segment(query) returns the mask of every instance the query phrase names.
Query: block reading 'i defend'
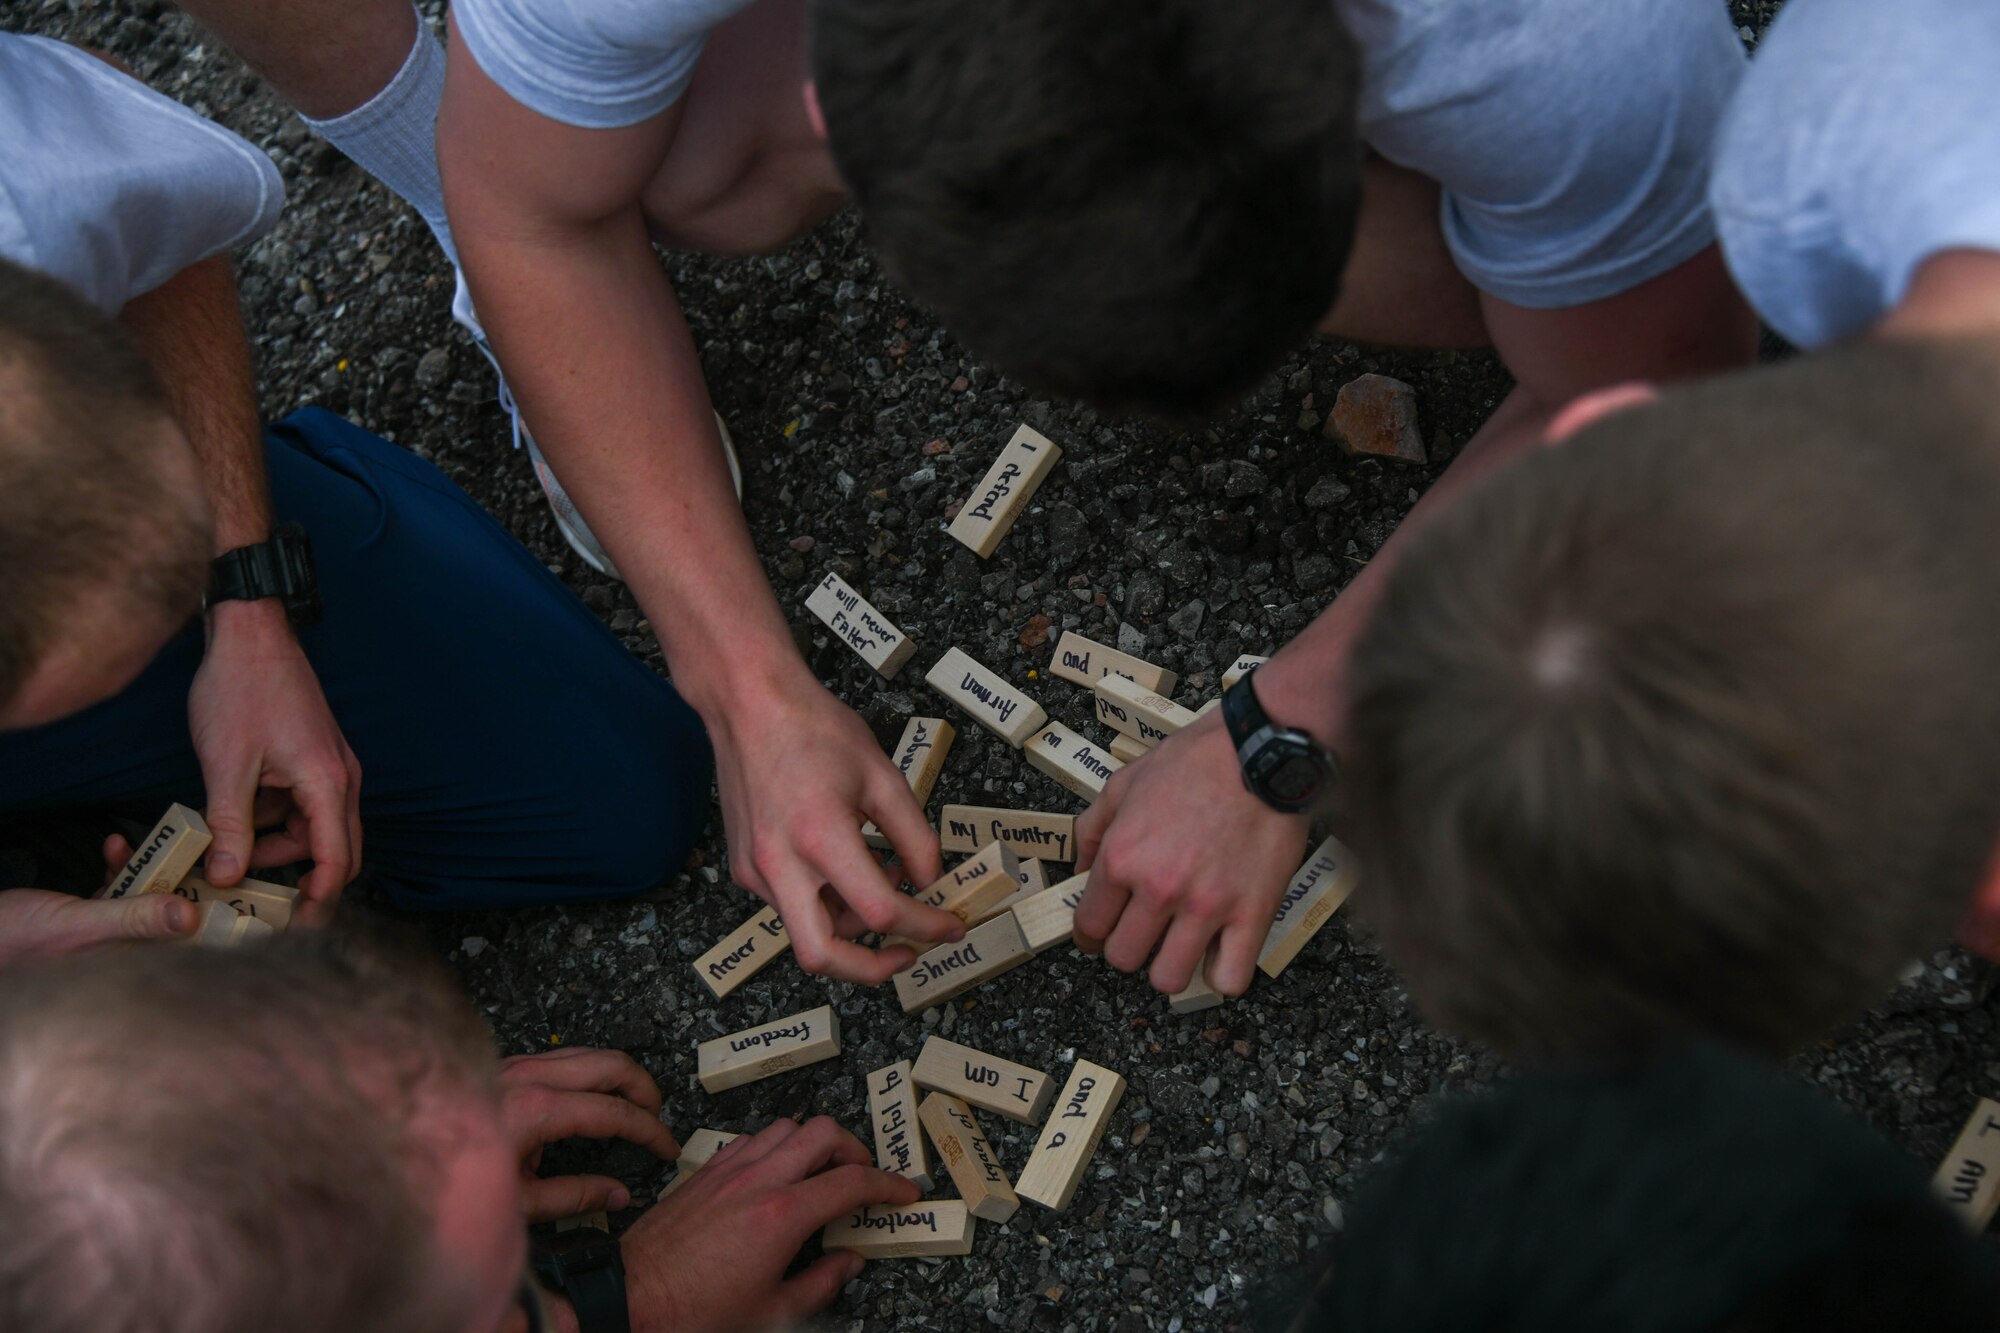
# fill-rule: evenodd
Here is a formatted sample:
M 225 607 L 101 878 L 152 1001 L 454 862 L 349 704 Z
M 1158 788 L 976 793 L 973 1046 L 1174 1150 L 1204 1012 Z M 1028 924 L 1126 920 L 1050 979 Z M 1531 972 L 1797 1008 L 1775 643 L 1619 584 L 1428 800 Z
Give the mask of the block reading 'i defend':
M 941 811 L 939 828 L 942 851 L 967 854 L 995 840 L 1009 844 L 1021 856 L 1066 864 L 1075 860 L 1075 815 L 948 804 Z
M 1950 1207 L 1961 1214 L 1973 1232 L 1984 1231 L 2000 1202 L 2000 1102 L 1982 1098 L 1932 1180 L 1934 1192 Z
M 1092 687 L 1098 679 L 1109 674 L 1121 675 L 1152 691 L 1169 695 L 1178 681 L 1176 673 L 1090 639 L 1073 631 L 1062 634 L 1051 660 L 1050 674 L 1086 687 Z
M 948 527 L 949 534 L 984 559 L 990 557 L 1062 454 L 1061 448 L 1028 426 L 1020 426 Z
M 1018 1210 L 1019 1200 L 1001 1168 L 996 1155 L 965 1102 L 946 1093 L 933 1093 L 921 1100 L 919 1118 L 971 1214 L 983 1220 L 1005 1222 Z
M 1064 1211 L 1072 1201 L 1090 1161 L 1125 1090 L 1125 1080 L 1115 1072 L 1080 1058 L 1056 1101 L 1056 1105 L 1016 1186 L 1018 1196 L 1056 1211 Z
M 1094 799 L 1123 764 L 1111 756 L 1107 748 L 1087 740 L 1059 723 L 1049 721 L 1023 747 L 1023 755 L 1031 767 L 1041 771 L 1066 789 L 1086 800 Z
M 1041 706 L 1014 689 L 999 677 L 958 648 L 951 648 L 925 676 L 930 685 L 1011 746 L 1019 749 L 1048 720 Z
M 1353 891 L 1360 878 L 1360 868 L 1353 854 L 1334 838 L 1326 839 L 1290 881 L 1259 953 L 1258 967 L 1268 976 L 1276 979 Z
M 1194 721 L 1197 715 L 1162 695 L 1145 689 L 1121 676 L 1112 675 L 1100 678 L 1093 687 L 1097 719 L 1100 723 L 1154 747 Z
M 176 802 L 142 841 L 112 884 L 98 896 L 113 899 L 173 892 L 211 844 L 213 837 L 201 814 Z
M 884 677 L 894 677 L 916 650 L 917 644 L 835 574 L 829 572 L 806 602 L 807 609 L 830 628 L 835 635 Z
M 914 1067 L 915 1082 L 923 1089 L 948 1093 L 980 1108 L 1023 1123 L 1033 1124 L 1045 1113 L 1056 1084 L 1043 1072 L 934 1036 L 927 1038 Z
M 837 1016 L 831 1006 L 821 1006 L 756 1027 L 701 1043 L 698 1049 L 698 1078 L 706 1092 L 715 1093 L 798 1067 L 832 1058 L 841 1053 Z
M 848 1250 L 872 1259 L 968 1255 L 972 1250 L 977 1221 L 962 1200 L 937 1200 L 903 1207 L 877 1206 L 859 1210 L 827 1225 L 820 1239 L 824 1250 Z
M 955 737 L 955 731 L 943 718 L 913 717 L 907 723 L 893 754 L 893 761 L 905 778 L 918 805 L 922 806 L 928 801 Z M 892 842 L 871 822 L 863 825 L 863 840 L 878 850 L 892 850 Z
M 927 1194 L 933 1186 L 923 1136 L 917 1117 L 918 1100 L 911 1061 L 903 1060 L 874 1071 L 868 1075 L 868 1101 L 879 1169 L 905 1176 Z
M 776 908 L 768 905 L 724 938 L 694 962 L 693 969 L 718 999 L 726 997 L 772 961 L 790 949 L 791 943 L 785 926 Z

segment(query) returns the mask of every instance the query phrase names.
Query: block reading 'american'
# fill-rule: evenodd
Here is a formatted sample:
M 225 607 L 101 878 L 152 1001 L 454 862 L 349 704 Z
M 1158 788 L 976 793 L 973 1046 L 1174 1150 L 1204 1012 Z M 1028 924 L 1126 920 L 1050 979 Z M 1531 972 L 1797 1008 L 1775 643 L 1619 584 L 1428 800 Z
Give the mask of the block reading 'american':
M 997 841 L 990 844 L 975 856 L 949 871 L 917 896 L 920 903 L 951 913 L 966 925 L 975 925 L 990 918 L 1017 889 L 1018 859 L 1006 845 Z M 930 942 L 922 942 L 903 937 L 884 939 L 883 948 L 907 945 L 922 951 L 933 946 Z
M 923 1136 L 917 1117 L 918 1100 L 911 1061 L 903 1060 L 869 1073 L 867 1084 L 870 1118 L 874 1134 L 878 1168 L 904 1176 L 928 1194 L 933 1185 Z
M 1050 663 L 1051 674 L 1086 687 L 1092 687 L 1098 679 L 1109 674 L 1121 675 L 1136 682 L 1144 688 L 1163 694 L 1170 694 L 1178 680 L 1176 673 L 1092 640 L 1073 631 L 1067 631 L 1059 640 Z
M 996 1155 L 965 1102 L 948 1094 L 933 1092 L 922 1100 L 919 1110 L 920 1120 L 970 1212 L 980 1219 L 1004 1223 L 1018 1210 L 1019 1200 L 1001 1168 Z
M 948 527 L 949 534 L 984 559 L 990 557 L 1062 454 L 1061 448 L 1028 426 L 1020 426 Z
M 835 574 L 829 572 L 807 600 L 806 608 L 831 629 L 835 635 L 884 677 L 894 677 L 916 650 L 917 644 Z
M 1158 693 L 1147 690 L 1120 676 L 1101 677 L 1094 687 L 1096 715 L 1099 722 L 1154 747 L 1194 721 L 1196 714 Z
M 878 1206 L 863 1209 L 829 1223 L 820 1236 L 823 1250 L 848 1250 L 872 1259 L 966 1255 L 971 1253 L 977 1223 L 963 1200 L 938 1200 L 902 1207 Z
M 1934 1190 L 1948 1206 L 1959 1212 L 1974 1232 L 1984 1231 L 2000 1202 L 2000 1102 L 1982 1098 L 1932 1180 Z
M 927 682 L 984 726 L 1017 749 L 1047 721 L 1045 710 L 959 649 L 953 648 L 926 675 Z
M 1354 855 L 1334 838 L 1329 837 L 1292 878 L 1281 900 L 1277 914 L 1261 948 L 1257 966 L 1275 980 L 1346 899 L 1359 881 L 1360 869 Z
M 929 799 L 955 737 L 955 730 L 942 718 L 913 717 L 908 722 L 893 754 L 893 761 L 904 776 L 918 805 L 922 806 Z M 892 850 L 892 842 L 871 822 L 863 825 L 863 836 L 868 845 L 879 850 Z
M 1123 764 L 1111 756 L 1107 748 L 1087 740 L 1059 723 L 1047 722 L 1022 748 L 1027 762 L 1068 790 L 1088 800 L 1094 799 Z
M 1056 1211 L 1065 1210 L 1072 1201 L 1090 1161 L 1125 1090 L 1125 1080 L 1116 1072 L 1079 1058 L 1061 1093 L 1016 1187 L 1018 1196 Z
M 137 847 L 117 877 L 99 896 L 109 900 L 174 891 L 212 842 L 212 835 L 201 814 L 176 802 Z
M 995 840 L 1009 844 L 1019 856 L 1061 863 L 1074 862 L 1076 816 L 990 807 L 946 805 L 941 812 L 939 829 L 942 851 L 967 854 Z
M 787 931 L 776 907 L 767 906 L 719 942 L 692 964 L 698 975 L 718 999 L 727 996 L 765 966 L 791 948 Z
M 1244 655 L 1238 657 L 1230 667 L 1226 669 L 1221 679 L 1222 687 L 1225 691 L 1233 686 L 1244 675 L 1254 668 L 1268 661 L 1268 657 L 1252 655 Z
M 795 1068 L 835 1057 L 841 1052 L 837 1016 L 831 1006 L 821 1006 L 756 1027 L 701 1043 L 698 1049 L 698 1078 L 706 1092 L 715 1093 Z
M 1075 910 L 1087 890 L 1090 876 L 1088 872 L 1070 878 L 1015 906 L 1013 913 L 1029 955 L 1038 955 L 1073 938 L 1073 919 Z
M 915 1082 L 923 1089 L 948 1093 L 972 1105 L 1023 1123 L 1033 1124 L 1045 1113 L 1056 1086 L 1044 1072 L 933 1035 L 926 1039 L 914 1068 Z
M 911 968 L 892 977 L 901 1007 L 906 1014 L 946 1001 L 1023 963 L 1030 957 L 1014 912 L 1008 912 L 968 931 L 962 941 L 939 946 L 922 955 Z

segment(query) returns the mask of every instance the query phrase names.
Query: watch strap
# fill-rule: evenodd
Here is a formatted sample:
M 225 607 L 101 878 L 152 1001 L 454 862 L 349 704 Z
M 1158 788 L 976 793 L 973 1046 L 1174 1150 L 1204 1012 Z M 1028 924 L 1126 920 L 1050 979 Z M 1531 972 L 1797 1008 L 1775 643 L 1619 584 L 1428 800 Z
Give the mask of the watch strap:
M 537 1245 L 533 1258 L 533 1269 L 545 1284 L 568 1300 L 576 1315 L 580 1333 L 632 1333 L 622 1252 L 615 1238 L 587 1229 L 564 1233 Z

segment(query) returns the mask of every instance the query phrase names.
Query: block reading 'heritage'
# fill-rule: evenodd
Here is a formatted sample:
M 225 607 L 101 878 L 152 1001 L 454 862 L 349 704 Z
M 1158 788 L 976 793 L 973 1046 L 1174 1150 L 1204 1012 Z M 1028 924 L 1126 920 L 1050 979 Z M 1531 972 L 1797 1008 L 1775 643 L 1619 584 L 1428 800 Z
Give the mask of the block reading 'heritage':
M 111 899 L 171 892 L 180 884 L 212 842 L 212 835 L 201 814 L 176 802 L 135 849 L 124 868 L 99 897 Z
M 1258 967 L 1275 980 L 1352 892 L 1360 877 L 1360 868 L 1353 854 L 1335 839 L 1330 836 L 1292 878 L 1281 900 L 1277 915 L 1260 950 Z
M 1030 427 L 1021 425 L 948 527 L 950 535 L 974 551 L 982 559 L 990 557 L 1062 454 L 1061 448 Z
M 1079 1058 L 1057 1101 L 1017 1185 L 1018 1196 L 1056 1211 L 1065 1210 L 1072 1201 L 1088 1165 L 1125 1090 L 1125 1080 L 1116 1072 Z
M 928 1194 L 933 1185 L 924 1140 L 917 1117 L 917 1093 L 911 1061 L 903 1060 L 871 1072 L 867 1082 L 870 1119 L 873 1129 L 879 1169 L 904 1176 Z
M 693 966 L 704 983 L 718 999 L 726 997 L 769 963 L 790 949 L 791 945 L 787 931 L 776 908 L 768 905 L 724 938 L 694 962 Z
M 945 1093 L 933 1093 L 922 1099 L 919 1112 L 921 1122 L 971 1214 L 986 1221 L 1005 1222 L 1018 1210 L 1019 1200 L 1001 1168 L 997 1156 L 964 1101 Z
M 1974 1232 L 1984 1231 L 2000 1202 L 2000 1102 L 1982 1098 L 1932 1180 L 1934 1190 L 1948 1206 L 1959 1212 Z
M 926 674 L 927 683 L 1013 747 L 1020 748 L 1047 720 L 1045 710 L 959 649 L 953 648 Z
M 947 805 L 941 811 L 939 828 L 942 851 L 967 854 L 995 840 L 1009 844 L 1021 856 L 1062 863 L 1074 862 L 1076 816 L 990 807 Z
M 893 761 L 904 776 L 919 806 L 927 802 L 941 772 L 946 757 L 955 739 L 955 730 L 942 718 L 913 717 L 907 723 L 893 755 Z M 868 845 L 879 850 L 892 850 L 892 842 L 871 822 L 863 825 L 863 836 Z
M 901 1007 L 907 1013 L 944 1002 L 1026 961 L 1030 956 L 1014 913 L 1008 912 L 970 930 L 959 943 L 940 945 L 921 956 L 911 968 L 892 977 Z
M 914 1067 L 915 1082 L 923 1089 L 948 1093 L 972 1105 L 1023 1123 L 1033 1124 L 1043 1115 L 1055 1090 L 1055 1083 L 1043 1072 L 934 1036 L 927 1038 Z
M 959 1256 L 971 1253 L 976 1227 L 974 1216 L 962 1200 L 927 1201 L 901 1208 L 879 1206 L 863 1209 L 828 1224 L 820 1236 L 823 1250 L 850 1250 L 871 1259 L 935 1256 Z
M 1111 756 L 1107 748 L 1087 740 L 1059 723 L 1049 721 L 1022 748 L 1027 762 L 1068 790 L 1088 800 L 1094 799 L 1123 764 Z
M 1092 687 L 1099 678 L 1109 674 L 1121 675 L 1152 691 L 1169 695 L 1178 681 L 1176 673 L 1092 640 L 1073 631 L 1066 631 L 1058 642 L 1050 664 L 1051 674 L 1086 687 Z
M 1162 695 L 1145 689 L 1122 677 L 1113 675 L 1100 678 L 1094 687 L 1096 715 L 1099 722 L 1150 746 L 1155 746 L 1194 721 L 1197 715 Z
M 821 1006 L 750 1029 L 700 1043 L 698 1050 L 698 1078 L 706 1092 L 715 1093 L 792 1069 L 835 1057 L 841 1052 L 837 1016 L 831 1006 Z
M 906 635 L 835 574 L 829 572 L 807 600 L 806 608 L 831 629 L 835 635 L 884 677 L 894 677 L 917 649 L 917 643 Z

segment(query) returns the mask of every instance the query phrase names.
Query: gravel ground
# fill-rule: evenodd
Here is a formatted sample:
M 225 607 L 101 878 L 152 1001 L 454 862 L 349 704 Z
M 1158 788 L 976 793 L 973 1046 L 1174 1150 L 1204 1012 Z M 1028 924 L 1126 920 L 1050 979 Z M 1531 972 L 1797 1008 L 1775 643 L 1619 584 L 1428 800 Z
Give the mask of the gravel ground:
M 1302 349 L 1237 412 L 1194 429 L 1125 421 L 1034 398 L 978 362 L 887 284 L 846 213 L 779 255 L 743 262 L 670 257 L 717 403 L 742 447 L 752 533 L 809 660 L 889 745 L 911 713 L 939 711 L 920 674 L 950 644 L 1033 690 L 1060 721 L 1089 724 L 1084 692 L 1044 677 L 1051 645 L 1022 646 L 1032 616 L 1135 650 L 1182 673 L 1184 699 L 1205 700 L 1233 656 L 1278 647 L 1335 595 L 1506 391 L 1508 378 L 1489 355 L 1392 353 L 1329 342 Z M 584 1043 L 630 1049 L 666 1088 L 675 1130 L 751 1128 L 776 1115 L 829 1113 L 867 1137 L 863 1075 L 939 1033 L 1062 1074 L 1078 1055 L 1121 1070 L 1131 1087 L 1075 1206 L 1060 1217 L 1029 1206 L 1007 1227 L 984 1226 L 971 1258 L 874 1264 L 827 1316 L 832 1327 L 1222 1329 L 1242 1320 L 1261 1279 L 1297 1264 L 1339 1223 L 1341 1203 L 1393 1136 L 1439 1094 L 1490 1078 L 1494 1061 L 1419 1022 L 1376 947 L 1337 918 L 1286 974 L 1227 1007 L 1180 1019 L 1148 988 L 1064 949 L 923 1016 L 902 1016 L 891 994 L 818 981 L 781 962 L 717 1006 L 688 965 L 755 905 L 727 881 L 719 815 L 695 867 L 647 902 L 425 920 L 511 1053 Z M 499 516 L 642 656 L 659 665 L 658 645 L 623 587 L 594 576 L 567 552 L 493 401 L 492 375 L 448 317 L 451 276 L 419 220 L 344 159 L 309 136 L 229 54 L 154 0 L 8 0 L 0 24 L 109 48 L 156 86 L 267 147 L 286 175 L 291 204 L 280 227 L 241 258 L 243 289 L 271 414 L 317 402 L 433 460 Z M 1944 951 L 1855 1029 L 1800 1058 L 1796 1069 L 1927 1160 L 1939 1159 L 1977 1096 L 2000 1086 L 1991 970 Z M 697 1041 L 831 1000 L 848 1040 L 841 1060 L 709 1098 L 693 1078 Z M 1023 419 L 1069 452 L 993 561 L 981 563 L 942 533 L 943 518 Z M 1430 469 L 1346 458 L 1320 436 L 1320 422 L 1342 382 L 1377 369 L 1416 387 Z M 802 598 L 822 571 L 837 569 L 925 646 L 899 682 L 881 682 L 802 610 Z M 1079 803 L 991 737 L 964 724 L 934 800 L 1067 810 Z M 617 1170 L 647 1199 L 662 1173 L 616 1148 L 570 1148 L 551 1164 Z M 1031 1130 L 986 1117 L 1004 1162 L 1017 1171 L 1032 1145 Z M 1732 11 L 1751 42 L 1778 6 L 1739 2 Z

